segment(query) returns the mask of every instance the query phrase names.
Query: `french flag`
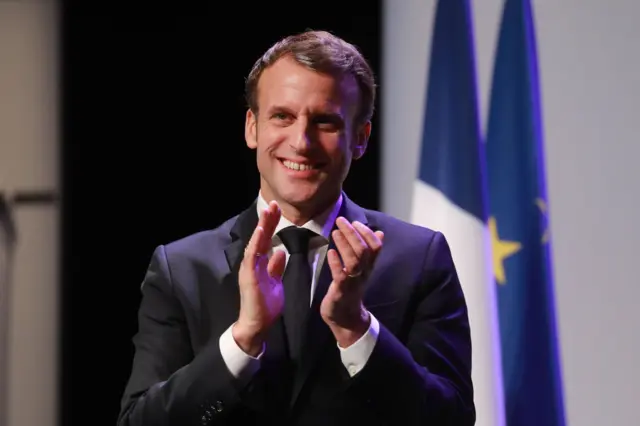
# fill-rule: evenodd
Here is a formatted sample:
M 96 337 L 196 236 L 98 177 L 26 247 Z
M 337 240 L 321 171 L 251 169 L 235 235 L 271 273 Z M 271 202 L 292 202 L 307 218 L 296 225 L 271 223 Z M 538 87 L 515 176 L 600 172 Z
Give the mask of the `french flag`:
M 487 179 L 482 154 L 475 71 L 475 59 L 470 4 L 468 0 L 449 0 L 438 2 L 431 48 L 431 53 L 418 176 L 414 184 L 411 217 L 413 223 L 442 232 L 448 241 L 469 308 L 472 342 L 472 375 L 477 415 L 476 426 L 504 426 L 504 399 L 502 387 L 501 360 L 495 283 L 492 270 L 491 243 L 487 222 L 488 213 L 486 183 Z

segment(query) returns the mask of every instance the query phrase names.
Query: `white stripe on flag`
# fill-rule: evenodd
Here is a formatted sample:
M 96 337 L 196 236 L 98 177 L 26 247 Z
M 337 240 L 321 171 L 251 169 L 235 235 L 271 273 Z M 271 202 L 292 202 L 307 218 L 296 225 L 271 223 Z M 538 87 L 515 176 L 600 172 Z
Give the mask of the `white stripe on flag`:
M 415 180 L 411 213 L 411 222 L 443 233 L 451 249 L 452 255 L 468 305 L 472 340 L 472 377 L 474 385 L 477 416 L 476 426 L 500 426 L 505 424 L 502 385 L 500 352 L 495 287 L 492 277 L 489 236 L 487 227 L 479 219 L 452 203 L 438 190 L 419 180 Z

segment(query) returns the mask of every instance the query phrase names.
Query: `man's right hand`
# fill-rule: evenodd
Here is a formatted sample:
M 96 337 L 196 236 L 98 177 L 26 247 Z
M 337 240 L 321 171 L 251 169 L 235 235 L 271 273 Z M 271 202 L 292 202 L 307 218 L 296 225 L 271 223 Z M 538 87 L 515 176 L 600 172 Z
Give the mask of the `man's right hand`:
M 240 310 L 239 317 L 232 329 L 232 334 L 236 342 L 244 352 L 255 357 L 261 352 L 266 333 L 269 328 L 281 314 L 284 306 L 284 292 L 282 282 L 282 277 L 285 268 L 286 256 L 284 252 L 278 251 L 268 258 L 267 253 L 271 248 L 272 237 L 280 218 L 281 212 L 276 202 L 272 201 L 267 208 L 261 213 L 258 224 L 245 250 L 243 259 L 239 271 Z

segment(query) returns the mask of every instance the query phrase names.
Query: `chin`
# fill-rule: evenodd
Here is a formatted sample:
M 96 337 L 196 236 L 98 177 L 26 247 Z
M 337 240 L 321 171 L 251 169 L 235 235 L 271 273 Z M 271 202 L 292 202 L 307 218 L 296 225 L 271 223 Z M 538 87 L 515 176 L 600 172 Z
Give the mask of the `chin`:
M 317 200 L 317 196 L 318 192 L 316 191 L 302 190 L 291 189 L 280 192 L 280 195 L 283 201 L 293 206 L 300 207 L 306 206 L 312 203 Z
M 305 183 L 299 182 L 295 184 L 284 185 L 277 191 L 281 199 L 288 204 L 297 207 L 308 207 L 318 203 L 318 202 L 322 203 L 322 199 L 326 198 L 326 194 L 322 187 L 316 183 L 307 182 Z
M 270 193 L 278 200 L 300 210 L 314 210 L 324 204 L 334 191 L 332 188 L 334 182 L 325 176 L 319 176 L 315 179 L 292 179 L 288 176 L 278 176 L 269 183 L 266 183 Z

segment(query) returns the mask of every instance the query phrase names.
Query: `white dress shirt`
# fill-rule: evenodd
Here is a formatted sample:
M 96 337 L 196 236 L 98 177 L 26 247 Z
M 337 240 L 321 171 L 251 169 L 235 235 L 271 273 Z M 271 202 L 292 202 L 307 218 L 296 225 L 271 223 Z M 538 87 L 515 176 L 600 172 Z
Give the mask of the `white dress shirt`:
M 311 305 L 322 266 L 325 260 L 329 242 L 330 233 L 336 220 L 342 204 L 343 199 L 342 194 L 336 204 L 322 214 L 306 223 L 302 226 L 318 234 L 309 241 L 309 260 L 312 267 L 312 282 L 309 300 Z M 245 353 L 234 340 L 231 331 L 233 324 L 221 335 L 219 342 L 221 354 L 230 372 L 240 380 L 247 381 L 260 368 L 260 359 L 267 347 L 256 358 Z M 370 319 L 370 326 L 363 336 L 349 347 L 345 348 L 338 346 L 342 362 L 350 375 L 354 376 L 365 366 L 376 344 L 379 332 L 379 323 L 375 317 L 369 313 Z M 272 238 L 272 248 L 269 255 L 278 250 L 285 251 L 287 262 L 289 257 L 284 245 L 276 233 L 287 226 L 296 226 L 282 215 Z M 257 214 L 259 215 L 268 205 L 260 193 L 257 202 Z

